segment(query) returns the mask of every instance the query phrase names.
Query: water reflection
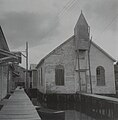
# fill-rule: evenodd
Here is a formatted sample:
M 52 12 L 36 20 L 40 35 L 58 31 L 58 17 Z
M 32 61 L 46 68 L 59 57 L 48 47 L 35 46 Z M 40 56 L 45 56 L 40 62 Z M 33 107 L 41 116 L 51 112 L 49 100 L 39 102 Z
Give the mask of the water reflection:
M 97 120 L 85 114 L 75 110 L 65 110 L 65 120 Z

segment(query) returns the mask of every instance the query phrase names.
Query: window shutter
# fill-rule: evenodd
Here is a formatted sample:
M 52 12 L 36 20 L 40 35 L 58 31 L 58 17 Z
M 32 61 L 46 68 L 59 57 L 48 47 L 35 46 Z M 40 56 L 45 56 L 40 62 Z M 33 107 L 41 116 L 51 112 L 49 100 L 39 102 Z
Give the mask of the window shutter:
M 57 67 L 56 65 L 55 72 L 55 84 L 58 85 L 64 85 L 64 67 L 62 65 L 58 65 Z

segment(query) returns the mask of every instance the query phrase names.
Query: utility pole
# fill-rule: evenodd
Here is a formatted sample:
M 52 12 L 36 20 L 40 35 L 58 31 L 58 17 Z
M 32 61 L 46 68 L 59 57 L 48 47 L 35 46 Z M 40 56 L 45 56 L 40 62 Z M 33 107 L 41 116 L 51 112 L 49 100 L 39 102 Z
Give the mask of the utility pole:
M 28 90 L 29 86 L 28 73 L 28 42 L 26 42 L 26 90 Z

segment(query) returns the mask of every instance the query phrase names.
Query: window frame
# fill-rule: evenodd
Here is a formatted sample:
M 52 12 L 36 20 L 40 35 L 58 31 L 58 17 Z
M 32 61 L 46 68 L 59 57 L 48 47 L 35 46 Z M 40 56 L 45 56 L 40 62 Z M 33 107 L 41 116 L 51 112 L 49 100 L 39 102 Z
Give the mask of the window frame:
M 96 76 L 97 86 L 105 86 L 105 70 L 103 66 L 98 66 L 96 69 Z

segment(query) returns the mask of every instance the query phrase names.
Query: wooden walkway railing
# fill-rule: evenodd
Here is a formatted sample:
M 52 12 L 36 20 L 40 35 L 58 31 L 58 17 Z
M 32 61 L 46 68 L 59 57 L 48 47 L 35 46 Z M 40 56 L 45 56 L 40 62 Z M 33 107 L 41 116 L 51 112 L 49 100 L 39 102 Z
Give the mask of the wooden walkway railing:
M 35 108 L 29 98 L 24 91 L 24 89 L 17 88 L 14 92 L 10 97 L 10 98 L 4 101 L 4 105 L 0 112 L 0 120 L 41 120 L 41 119 L 38 114 Z
M 92 94 L 78 93 L 79 99 L 80 102 L 82 107 L 81 110 L 82 111 L 86 113 L 91 116 L 96 116 L 101 120 L 101 119 L 104 120 L 118 120 L 118 98 L 109 97 L 105 96 Z

